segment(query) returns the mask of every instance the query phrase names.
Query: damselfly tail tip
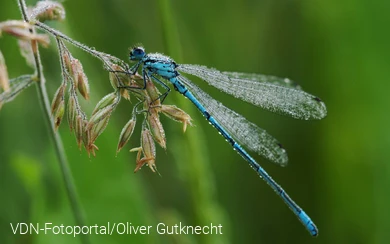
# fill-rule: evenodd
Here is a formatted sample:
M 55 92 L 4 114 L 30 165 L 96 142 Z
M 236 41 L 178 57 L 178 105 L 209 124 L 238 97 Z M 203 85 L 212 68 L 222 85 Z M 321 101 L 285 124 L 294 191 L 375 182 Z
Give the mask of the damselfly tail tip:
M 310 226 L 310 231 L 309 229 L 310 234 L 314 237 L 317 237 L 319 232 L 318 229 L 314 223 L 311 223 Z

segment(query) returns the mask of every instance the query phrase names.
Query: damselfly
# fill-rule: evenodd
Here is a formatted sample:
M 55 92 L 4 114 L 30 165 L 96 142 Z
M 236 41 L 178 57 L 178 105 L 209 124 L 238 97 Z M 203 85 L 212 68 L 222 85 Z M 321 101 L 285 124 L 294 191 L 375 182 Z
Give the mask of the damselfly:
M 310 218 L 267 173 L 245 150 L 243 146 L 263 156 L 268 159 L 281 165 L 286 165 L 288 160 L 286 151 L 282 148 L 281 144 L 264 130 L 247 120 L 242 116 L 226 107 L 211 97 L 188 79 L 178 72 L 181 72 L 196 76 L 200 78 L 216 88 L 242 100 L 271 111 L 290 116 L 297 119 L 323 119 L 326 115 L 326 106 L 319 98 L 302 91 L 300 87 L 288 79 L 284 79 L 266 75 L 231 72 L 222 72 L 199 65 L 177 64 L 170 58 L 158 53 L 146 54 L 143 47 L 135 47 L 130 51 L 129 60 L 138 62 L 129 70 L 133 75 L 142 64 L 142 74 L 145 87 L 147 80 L 152 80 L 162 85 L 167 91 L 159 97 L 163 100 L 171 89 L 160 78 L 169 81 L 177 91 L 189 99 L 210 123 L 249 164 L 283 200 L 303 224 L 313 237 L 318 235 L 318 229 Z

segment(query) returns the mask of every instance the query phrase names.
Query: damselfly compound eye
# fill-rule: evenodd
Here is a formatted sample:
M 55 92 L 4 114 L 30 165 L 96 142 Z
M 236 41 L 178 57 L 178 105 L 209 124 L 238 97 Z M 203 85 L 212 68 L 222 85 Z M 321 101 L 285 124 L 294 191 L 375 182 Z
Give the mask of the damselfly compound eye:
M 129 60 L 140 60 L 145 56 L 145 52 L 144 48 L 140 47 L 134 47 L 130 52 L 129 58 L 131 59 Z

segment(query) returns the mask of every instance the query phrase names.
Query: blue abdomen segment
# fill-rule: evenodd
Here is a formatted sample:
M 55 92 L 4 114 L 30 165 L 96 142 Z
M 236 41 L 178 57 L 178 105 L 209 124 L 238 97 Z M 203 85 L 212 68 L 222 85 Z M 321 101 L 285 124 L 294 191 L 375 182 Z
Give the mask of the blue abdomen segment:
M 261 178 L 265 180 L 268 185 L 281 197 L 286 204 L 293 212 L 310 233 L 314 237 L 318 235 L 318 229 L 314 223 L 306 213 L 295 203 L 283 189 L 283 188 L 274 181 L 269 175 L 238 143 L 235 143 L 233 146 L 234 148 L 250 165 L 258 174 Z
M 189 99 L 198 109 L 203 115 L 218 131 L 226 140 L 249 164 L 258 174 L 261 178 L 265 180 L 268 185 L 278 194 L 306 228 L 312 236 L 318 236 L 318 230 L 315 224 L 310 218 L 289 196 L 283 189 L 280 185 L 278 185 L 258 163 L 245 151 L 219 123 L 215 119 L 207 110 L 185 86 L 176 77 L 169 80 L 179 92 Z

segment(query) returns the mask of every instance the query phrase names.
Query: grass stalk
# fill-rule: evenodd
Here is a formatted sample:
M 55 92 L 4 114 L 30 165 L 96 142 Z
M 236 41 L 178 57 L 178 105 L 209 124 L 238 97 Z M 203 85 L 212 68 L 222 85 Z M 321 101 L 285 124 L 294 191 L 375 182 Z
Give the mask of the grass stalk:
M 49 134 L 53 141 L 61 172 L 65 186 L 66 191 L 77 226 L 85 226 L 85 219 L 81 205 L 78 199 L 76 188 L 73 179 L 66 156 L 61 138 L 57 132 L 55 131 L 54 124 L 51 117 L 51 108 L 45 84 L 45 79 L 43 74 L 43 70 L 37 41 L 31 41 L 32 48 L 35 62 L 37 88 L 38 96 L 41 105 L 45 120 L 49 126 Z M 23 18 L 26 22 L 29 22 L 28 16 L 26 10 L 26 5 L 24 0 L 18 0 L 18 4 Z M 82 244 L 86 244 L 90 243 L 88 235 L 80 235 Z M 33 32 L 32 28 L 30 31 Z
M 181 135 L 181 140 L 185 139 L 188 146 L 183 148 L 183 150 L 174 150 L 175 157 L 178 162 L 187 162 L 185 163 L 179 163 L 180 174 L 185 178 L 188 183 L 189 190 L 192 201 L 192 205 L 197 223 L 195 224 L 206 225 L 211 223 L 220 223 L 227 226 L 227 219 L 222 208 L 217 202 L 215 196 L 216 183 L 212 173 L 211 164 L 209 159 L 207 146 L 204 142 L 206 141 L 203 131 L 197 126 L 196 132 L 191 129 L 187 130 L 186 135 Z M 166 51 L 179 63 L 181 63 L 182 55 L 182 51 L 178 31 L 171 6 L 170 0 L 158 0 Z M 205 122 L 197 111 L 194 106 L 184 99 L 177 99 L 176 103 L 185 111 L 194 116 L 199 123 Z M 228 235 L 200 235 L 201 240 L 200 243 L 229 243 Z

